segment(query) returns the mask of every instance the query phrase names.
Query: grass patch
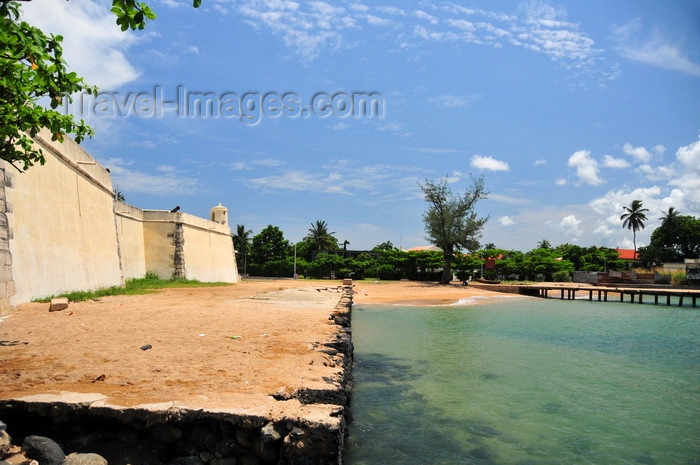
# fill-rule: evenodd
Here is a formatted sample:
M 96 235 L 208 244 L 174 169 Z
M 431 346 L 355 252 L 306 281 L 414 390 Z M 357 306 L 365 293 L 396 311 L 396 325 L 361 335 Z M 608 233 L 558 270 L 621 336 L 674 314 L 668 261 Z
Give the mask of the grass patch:
M 671 284 L 674 285 L 685 285 L 687 284 L 686 275 L 686 271 L 684 270 L 678 270 L 671 273 Z
M 154 273 L 148 273 L 144 278 L 138 278 L 127 280 L 124 287 L 113 287 L 91 291 L 76 291 L 48 297 L 32 300 L 35 302 L 50 302 L 51 298 L 62 297 L 66 297 L 69 301 L 73 302 L 89 300 L 107 296 L 124 295 L 140 295 L 152 293 L 159 289 L 172 288 L 201 287 L 210 287 L 227 286 L 232 284 L 222 282 L 206 283 L 195 280 L 179 279 L 173 279 L 169 280 L 158 278 Z

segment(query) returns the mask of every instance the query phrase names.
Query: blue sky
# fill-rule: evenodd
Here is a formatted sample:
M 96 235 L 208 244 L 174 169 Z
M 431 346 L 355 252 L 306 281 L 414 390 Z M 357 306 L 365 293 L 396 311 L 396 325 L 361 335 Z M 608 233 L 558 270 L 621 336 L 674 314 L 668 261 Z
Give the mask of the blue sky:
M 646 245 L 662 211 L 673 205 L 683 213 L 700 216 L 700 6 L 695 0 L 645 1 L 641 0 L 539 1 L 379 1 L 204 0 L 199 10 L 177 0 L 150 0 L 157 17 L 144 31 L 121 33 L 105 1 L 36 0 L 23 6 L 27 20 L 65 37 L 65 56 L 70 67 L 101 88 L 102 107 L 89 103 L 68 109 L 91 122 L 98 134 L 82 145 L 112 172 L 114 182 L 132 204 L 145 209 L 169 209 L 179 204 L 185 212 L 205 217 L 219 201 L 229 209 L 231 227 L 242 223 L 256 234 L 269 223 L 280 227 L 291 242 L 302 240 L 312 222 L 324 219 L 340 241 L 349 240 L 351 249 L 371 248 L 387 239 L 406 248 L 427 243 L 421 218 L 426 206 L 417 183 L 447 176 L 455 193 L 470 186 L 470 176 L 484 176 L 489 196 L 476 207 L 480 215 L 490 217 L 481 240 L 503 248 L 530 250 L 540 241 L 632 248 L 632 233 L 621 228 L 622 207 L 639 198 L 649 210 L 647 226 L 638 236 L 638 245 Z M 185 117 L 174 106 L 179 94 L 210 93 L 218 104 L 233 95 L 233 111 Z M 343 97 L 359 93 L 381 95 L 381 115 L 342 111 Z M 264 95 L 270 94 L 267 115 L 241 121 L 235 97 L 258 105 L 246 113 L 255 116 Z M 314 114 L 310 104 L 317 93 L 340 94 L 328 115 Z M 290 111 L 275 116 L 276 96 L 293 99 Z M 146 110 L 157 105 L 156 94 L 168 102 L 158 116 Z M 134 101 L 141 92 L 141 114 Z

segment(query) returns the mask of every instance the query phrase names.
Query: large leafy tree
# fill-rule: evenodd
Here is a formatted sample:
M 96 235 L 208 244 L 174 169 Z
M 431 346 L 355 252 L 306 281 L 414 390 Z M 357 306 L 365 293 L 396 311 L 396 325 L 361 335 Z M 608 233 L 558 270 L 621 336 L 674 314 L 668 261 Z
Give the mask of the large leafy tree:
M 82 119 L 76 122 L 72 115 L 61 114 L 57 109 L 64 99 L 71 101 L 71 94 L 82 92 L 93 94 L 97 92 L 97 88 L 89 85 L 74 72 L 69 71 L 63 57 L 62 36 L 45 33 L 21 19 L 19 3 L 9 0 L 0 0 L 0 159 L 7 161 L 19 170 L 25 170 L 37 163 L 45 164 L 44 154 L 32 141 L 42 128 L 48 128 L 54 140 L 62 141 L 69 134 L 73 134 L 75 141 L 79 143 L 86 137 L 91 137 L 95 133 Z M 130 29 L 143 29 L 149 19 L 155 19 L 155 14 L 147 5 L 133 0 L 113 0 L 111 11 L 116 15 L 116 21 L 123 31 Z M 193 0 L 194 7 L 198 7 L 202 0 Z M 47 102 L 48 108 L 39 103 Z
M 647 219 L 645 212 L 650 211 L 642 206 L 642 200 L 633 200 L 629 206 L 624 206 L 625 213 L 620 218 L 623 222 L 623 228 L 631 229 L 633 232 L 634 256 L 636 258 L 636 232 L 645 227 L 644 223 Z
M 252 260 L 255 264 L 262 265 L 271 261 L 283 260 L 289 255 L 290 249 L 290 244 L 284 237 L 283 232 L 276 226 L 269 225 L 257 235 L 253 237 L 251 251 Z
M 690 216 L 678 215 L 671 221 L 665 221 L 652 233 L 649 246 L 640 248 L 640 260 L 645 267 L 666 262 L 679 262 L 686 258 L 698 258 L 700 254 L 700 219 Z
M 479 218 L 474 210 L 478 200 L 486 198 L 486 193 L 484 189 L 484 177 L 473 180 L 473 185 L 460 196 L 452 193 L 445 177 L 436 183 L 428 180 L 420 186 L 424 193 L 428 208 L 423 216 L 428 241 L 442 249 L 444 261 L 442 283 L 450 283 L 452 276 L 452 263 L 454 259 L 454 254 L 463 250 L 475 250 L 479 248 L 479 239 L 482 229 L 488 218 Z
M 312 249 L 317 251 L 322 250 L 334 250 L 338 249 L 338 240 L 333 236 L 334 232 L 328 232 L 328 226 L 325 221 L 319 221 L 312 223 L 307 236 L 303 239 L 311 245 Z

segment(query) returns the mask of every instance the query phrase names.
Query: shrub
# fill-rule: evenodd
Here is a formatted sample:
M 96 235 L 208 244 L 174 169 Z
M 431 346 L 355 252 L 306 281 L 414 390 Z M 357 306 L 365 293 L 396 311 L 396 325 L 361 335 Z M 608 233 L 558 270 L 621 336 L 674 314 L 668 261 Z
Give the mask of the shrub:
M 381 280 L 393 280 L 400 279 L 400 274 L 397 278 L 397 273 L 393 265 L 384 264 L 376 267 L 377 277 Z
M 151 271 L 147 271 L 143 279 L 145 280 L 152 281 L 156 281 L 160 279 L 157 273 Z
M 556 282 L 571 282 L 572 278 L 568 271 L 558 271 L 553 273 L 553 281 Z
M 671 284 L 674 285 L 683 285 L 687 284 L 686 278 L 686 274 L 685 270 L 678 270 L 676 271 L 671 273 Z

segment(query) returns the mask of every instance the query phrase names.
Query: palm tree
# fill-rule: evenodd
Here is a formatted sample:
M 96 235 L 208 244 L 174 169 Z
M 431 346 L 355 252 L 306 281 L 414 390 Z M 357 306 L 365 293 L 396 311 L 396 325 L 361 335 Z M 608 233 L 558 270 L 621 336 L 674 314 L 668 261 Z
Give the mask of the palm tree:
M 244 254 L 248 254 L 250 247 L 250 234 L 252 234 L 252 230 L 246 230 L 244 225 L 237 225 L 236 233 L 232 235 L 234 245 L 234 249 L 239 253 Z
M 677 221 L 680 216 L 680 212 L 674 207 L 669 207 L 668 212 L 662 212 L 663 216 L 658 219 L 662 220 L 662 226 L 673 227 Z
M 337 239 L 333 236 L 334 232 L 328 232 L 328 227 L 325 221 L 317 221 L 311 224 L 311 228 L 309 228 L 309 233 L 305 238 L 312 246 L 314 250 L 330 250 L 338 248 Z
M 631 229 L 633 232 L 634 254 L 633 256 L 636 260 L 636 232 L 639 230 L 644 228 L 644 223 L 647 219 L 644 213 L 650 210 L 642 207 L 642 200 L 633 200 L 630 205 L 624 207 L 625 213 L 621 215 L 620 220 L 623 220 L 623 228 Z
M 546 239 L 542 239 L 537 245 L 536 249 L 551 249 L 552 247 L 550 242 Z

